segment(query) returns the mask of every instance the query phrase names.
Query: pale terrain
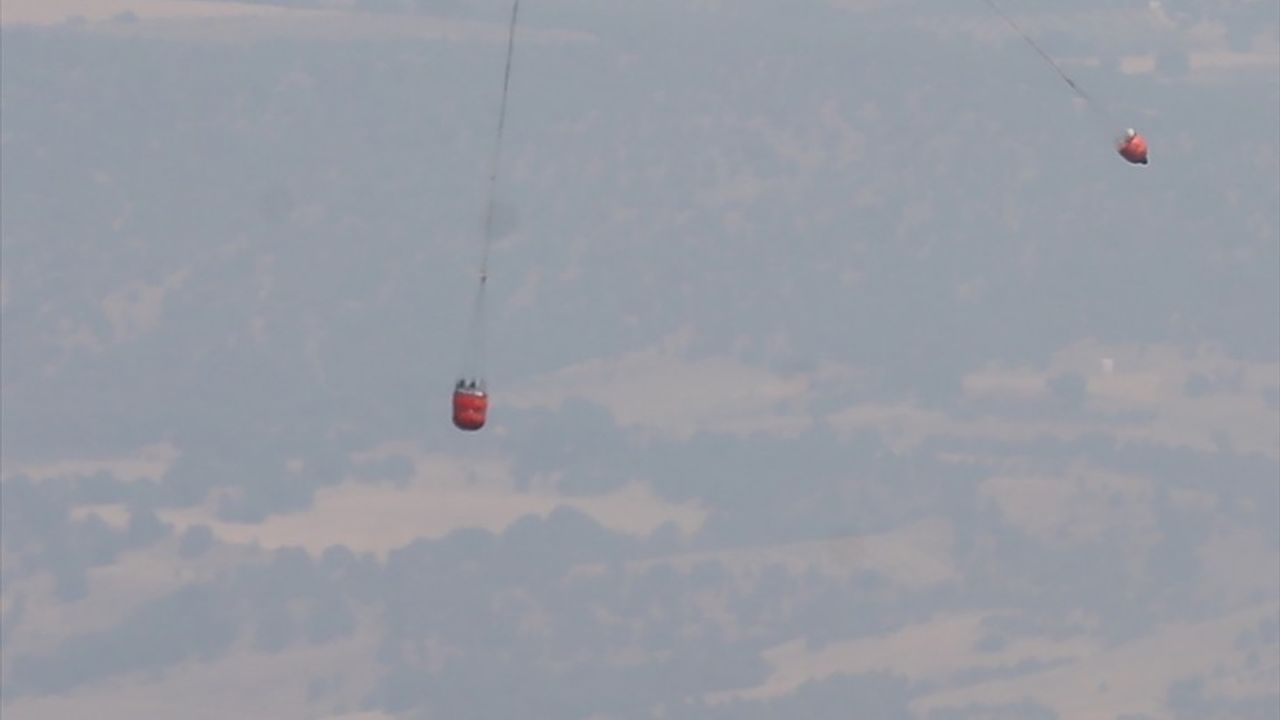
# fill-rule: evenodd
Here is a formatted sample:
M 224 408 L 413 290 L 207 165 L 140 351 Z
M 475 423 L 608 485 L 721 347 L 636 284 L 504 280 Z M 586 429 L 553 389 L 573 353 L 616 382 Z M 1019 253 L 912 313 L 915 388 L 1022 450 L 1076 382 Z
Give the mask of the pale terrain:
M 868 718 L 1263 719 L 1280 713 L 1280 165 L 1280 20 L 1267 2 L 1082 3 L 1068 11 L 1014 13 L 1115 116 L 1143 128 L 1154 142 L 1150 167 L 1127 167 L 1111 150 L 1113 132 L 980 3 L 652 3 L 630 6 L 558 0 L 522 5 L 491 283 L 488 374 L 494 406 L 485 431 L 462 435 L 447 424 L 447 401 L 467 323 L 509 7 L 499 3 L 243 3 L 185 0 L 4 0 L 1 250 L 3 498 L 0 594 L 4 718 L 670 718 L 845 717 L 852 706 Z

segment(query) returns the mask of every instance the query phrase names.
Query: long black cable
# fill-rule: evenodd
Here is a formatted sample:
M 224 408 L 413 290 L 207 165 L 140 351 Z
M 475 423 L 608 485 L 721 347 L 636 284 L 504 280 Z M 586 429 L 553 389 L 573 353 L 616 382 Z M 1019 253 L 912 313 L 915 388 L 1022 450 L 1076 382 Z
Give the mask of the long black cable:
M 1030 47 L 1046 61 L 1076 94 L 1087 102 L 1092 103 L 1092 100 L 1047 52 L 1046 52 L 1010 17 L 1006 14 L 991 0 L 985 0 L 986 4 L 1010 26 Z
M 509 28 L 507 49 L 498 121 L 493 155 L 489 178 L 489 191 L 484 232 L 484 247 L 482 257 L 480 276 L 481 286 L 487 281 L 489 252 L 492 240 L 498 177 L 500 166 L 508 98 L 514 50 L 514 42 L 518 18 L 519 0 L 513 0 Z
M 471 330 L 472 336 L 468 345 L 468 352 L 474 356 L 463 363 L 469 367 L 463 369 L 483 375 L 484 371 L 486 334 L 485 297 L 490 253 L 493 241 L 498 179 L 500 170 L 515 38 L 520 0 L 513 0 L 509 25 L 507 49 L 498 119 L 493 153 L 488 180 L 488 193 L 483 235 L 483 243 L 477 290 L 474 306 Z

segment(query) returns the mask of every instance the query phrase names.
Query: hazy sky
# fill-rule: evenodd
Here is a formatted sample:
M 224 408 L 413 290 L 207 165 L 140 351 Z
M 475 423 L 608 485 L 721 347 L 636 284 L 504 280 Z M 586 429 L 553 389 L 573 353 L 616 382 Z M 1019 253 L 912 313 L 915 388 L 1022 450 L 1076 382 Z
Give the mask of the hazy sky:
M 1280 712 L 1280 8 L 1272 1 L 1000 3 L 1096 101 L 1086 105 L 982 1 L 626 2 L 524 0 L 517 37 L 488 296 L 489 426 L 467 435 L 449 425 L 448 398 L 468 333 L 510 4 L 456 0 L 353 0 L 233 3 L 210 0 L 5 0 L 0 18 L 0 453 L 0 595 L 4 718 L 122 717 L 421 718 L 1275 718 Z M 1128 166 L 1112 143 L 1130 125 L 1150 139 L 1151 165 Z

